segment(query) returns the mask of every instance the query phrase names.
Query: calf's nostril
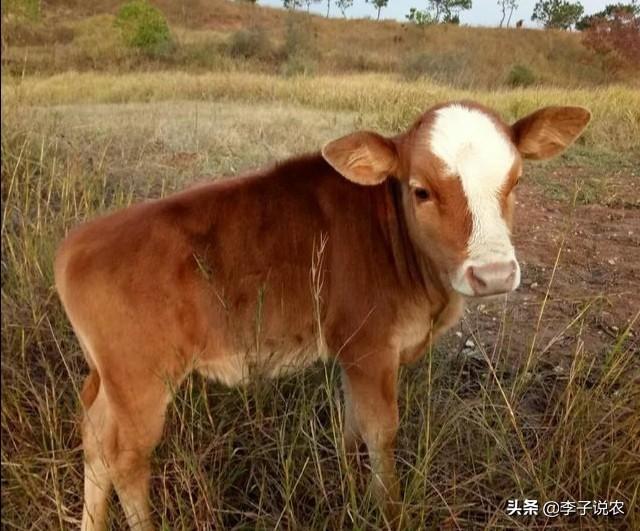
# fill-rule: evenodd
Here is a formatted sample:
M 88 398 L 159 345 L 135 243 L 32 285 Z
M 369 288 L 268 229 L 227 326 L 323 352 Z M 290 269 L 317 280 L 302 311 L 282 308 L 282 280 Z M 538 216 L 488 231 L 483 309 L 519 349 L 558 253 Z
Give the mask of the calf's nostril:
M 486 287 L 487 286 L 487 282 L 479 275 L 475 273 L 477 272 L 472 268 L 472 272 L 471 273 L 476 282 L 482 287 Z
M 478 289 L 482 289 L 487 287 L 487 282 L 480 277 L 476 272 L 473 266 L 469 266 L 467 273 L 470 280 L 471 285 L 478 291 Z

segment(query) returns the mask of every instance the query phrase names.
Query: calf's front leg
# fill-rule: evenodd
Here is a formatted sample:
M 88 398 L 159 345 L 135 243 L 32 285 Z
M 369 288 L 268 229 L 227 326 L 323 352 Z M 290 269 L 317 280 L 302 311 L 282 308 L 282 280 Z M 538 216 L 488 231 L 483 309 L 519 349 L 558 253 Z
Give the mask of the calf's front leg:
M 343 371 L 346 407 L 345 422 L 345 436 L 353 437 L 355 430 L 361 436 L 367 447 L 372 469 L 372 487 L 374 494 L 382 505 L 386 516 L 392 521 L 396 520 L 400 491 L 395 467 L 394 448 L 399 420 L 397 397 L 398 353 L 384 352 L 363 353 L 359 356 L 341 360 Z

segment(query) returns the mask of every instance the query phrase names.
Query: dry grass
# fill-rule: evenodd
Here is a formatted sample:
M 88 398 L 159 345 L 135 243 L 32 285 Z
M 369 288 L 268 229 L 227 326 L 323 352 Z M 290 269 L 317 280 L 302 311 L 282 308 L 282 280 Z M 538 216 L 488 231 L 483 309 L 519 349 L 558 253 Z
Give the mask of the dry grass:
M 135 101 L 141 102 L 175 100 L 273 102 L 293 103 L 313 108 L 355 112 L 363 116 L 363 125 L 389 131 L 399 131 L 428 107 L 436 102 L 454 99 L 471 98 L 498 110 L 508 120 L 514 120 L 542 105 L 557 104 L 583 105 L 593 112 L 593 121 L 580 143 L 586 146 L 617 151 L 640 150 L 640 92 L 623 86 L 588 90 L 530 89 L 499 91 L 470 91 L 456 90 L 426 82 L 403 82 L 389 76 L 370 74 L 363 75 L 283 78 L 275 76 L 245 73 L 224 73 L 196 74 L 173 71 L 119 75 L 71 72 L 47 77 L 20 77 L 6 76 L 3 80 L 2 102 L 4 106 L 16 108 L 21 105 L 53 105 L 79 103 L 111 103 Z
M 230 173 L 296 152 L 314 149 L 327 139 L 363 125 L 396 129 L 431 101 L 455 92 L 424 84 L 406 85 L 382 77 L 279 80 L 261 76 L 226 77 L 160 73 L 135 77 L 68 74 L 47 79 L 8 80 L 3 89 L 2 166 L 2 522 L 7 529 L 66 529 L 77 525 L 81 510 L 82 463 L 78 432 L 78 387 L 87 368 L 53 289 L 51 264 L 55 247 L 66 230 L 79 221 L 146 197 L 163 195 L 204 173 Z M 402 374 L 400 403 L 402 415 L 398 457 L 404 492 L 404 508 L 415 528 L 490 529 L 575 528 L 640 528 L 640 427 L 638 419 L 640 400 L 637 317 L 599 352 L 580 338 L 597 306 L 586 304 L 567 317 L 576 340 L 565 348 L 573 354 L 568 372 L 559 375 L 545 365 L 545 356 L 535 337 L 546 325 L 546 305 L 540 307 L 538 321 L 522 321 L 509 301 L 492 305 L 497 333 L 488 345 L 470 318 L 457 329 L 481 346 L 476 359 L 442 346 Z M 232 391 L 194 377 L 177 393 L 154 465 L 153 500 L 157 520 L 166 529 L 366 529 L 385 526 L 366 488 L 366 466 L 359 474 L 347 465 L 342 446 L 337 372 L 331 364 L 300 375 Z M 511 116 L 546 100 L 587 103 L 597 115 L 586 143 L 614 150 L 617 142 L 637 150 L 637 131 L 638 95 L 620 88 L 596 92 L 535 91 L 476 95 Z M 508 498 L 623 500 L 628 514 L 624 520 L 589 516 L 554 519 L 511 517 L 504 512 Z M 554 296 L 554 257 L 550 255 L 546 295 Z M 527 349 L 513 352 L 516 337 L 533 337 Z M 114 530 L 123 527 L 122 511 L 114 505 Z M 201 101 L 159 101 L 198 97 Z M 105 104 L 132 99 L 139 103 Z

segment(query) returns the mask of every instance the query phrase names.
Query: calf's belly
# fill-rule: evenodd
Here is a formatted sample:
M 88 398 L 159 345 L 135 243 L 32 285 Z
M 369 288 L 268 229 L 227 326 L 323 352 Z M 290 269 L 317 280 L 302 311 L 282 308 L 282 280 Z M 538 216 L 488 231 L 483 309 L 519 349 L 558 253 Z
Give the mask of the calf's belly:
M 196 370 L 205 376 L 228 386 L 241 386 L 256 378 L 274 378 L 305 369 L 320 360 L 325 362 L 328 356 L 320 341 L 314 341 L 302 346 L 284 343 L 280 341 L 277 349 L 264 346 L 258 350 L 254 347 L 235 349 L 227 351 L 211 359 L 203 360 L 197 363 Z

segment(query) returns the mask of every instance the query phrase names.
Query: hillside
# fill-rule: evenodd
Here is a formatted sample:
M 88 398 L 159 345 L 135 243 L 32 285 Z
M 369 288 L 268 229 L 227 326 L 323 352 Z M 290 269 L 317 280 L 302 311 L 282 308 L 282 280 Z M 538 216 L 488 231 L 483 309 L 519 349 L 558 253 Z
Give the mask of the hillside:
M 51 0 L 44 3 L 39 18 L 29 19 L 5 13 L 3 17 L 3 68 L 5 72 L 47 74 L 70 70 L 116 71 L 174 69 L 201 71 L 248 71 L 281 74 L 338 74 L 358 72 L 393 73 L 408 79 L 426 78 L 435 82 L 461 88 L 491 88 L 536 84 L 570 87 L 594 86 L 616 82 L 636 83 L 638 73 L 612 70 L 581 44 L 581 35 L 572 32 L 468 27 L 442 25 L 423 28 L 393 21 L 352 20 L 332 19 L 227 0 L 186 0 L 180 3 L 169 0 L 152 0 L 168 18 L 175 46 L 169 53 L 144 56 L 124 46 L 113 23 L 121 2 L 117 0 L 100 0 L 85 3 L 78 0 Z

